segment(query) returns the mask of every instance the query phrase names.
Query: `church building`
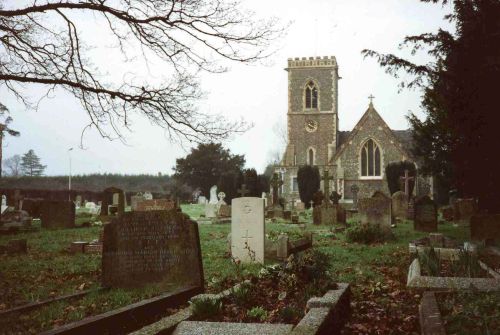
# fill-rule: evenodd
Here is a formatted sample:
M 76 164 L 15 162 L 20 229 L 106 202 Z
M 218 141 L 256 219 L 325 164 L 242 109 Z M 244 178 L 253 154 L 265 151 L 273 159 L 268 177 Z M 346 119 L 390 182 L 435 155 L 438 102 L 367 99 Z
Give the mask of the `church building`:
M 326 169 L 333 178 L 330 182 L 330 190 L 335 190 L 342 195 L 341 202 L 352 202 L 352 194 L 351 187 L 356 184 L 359 189 L 358 198 L 370 197 L 377 189 L 389 195 L 385 172 L 386 165 L 391 162 L 406 160 L 415 162 L 410 152 L 412 139 L 410 130 L 392 130 L 386 123 L 370 101 L 367 109 L 352 131 L 339 131 L 338 93 L 338 65 L 334 56 L 288 59 L 288 104 L 287 123 L 288 143 L 280 164 L 274 170 L 280 174 L 283 184 L 280 191 L 282 197 L 298 199 L 297 170 L 305 164 L 317 166 L 322 177 Z M 323 190 L 323 180 L 321 180 L 321 190 Z

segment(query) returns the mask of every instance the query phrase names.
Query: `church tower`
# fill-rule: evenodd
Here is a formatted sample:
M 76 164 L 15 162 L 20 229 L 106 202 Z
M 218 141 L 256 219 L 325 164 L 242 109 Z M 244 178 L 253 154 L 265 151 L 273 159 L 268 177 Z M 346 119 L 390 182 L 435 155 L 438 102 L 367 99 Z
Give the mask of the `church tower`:
M 288 67 L 284 70 L 288 71 L 288 111 L 287 116 L 288 138 L 288 145 L 279 168 L 284 184 L 281 191 L 289 196 L 298 191 L 296 183 L 296 174 L 299 166 L 308 164 L 318 166 L 321 172 L 328 165 L 336 150 L 338 133 L 338 66 L 334 56 L 316 57 L 288 59 Z

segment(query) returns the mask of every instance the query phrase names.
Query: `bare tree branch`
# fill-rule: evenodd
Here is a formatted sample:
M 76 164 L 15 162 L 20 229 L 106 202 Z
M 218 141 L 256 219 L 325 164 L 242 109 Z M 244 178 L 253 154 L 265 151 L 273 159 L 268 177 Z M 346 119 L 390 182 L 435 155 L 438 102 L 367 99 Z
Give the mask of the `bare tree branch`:
M 222 0 L 58 0 L 33 1 L 29 6 L 18 8 L 6 8 L 0 0 L 0 83 L 28 106 L 33 107 L 23 90 L 23 84 L 43 84 L 49 91 L 61 86 L 79 100 L 89 117 L 91 124 L 105 137 L 111 138 L 112 134 L 122 136 L 121 129 L 129 129 L 131 116 L 135 114 L 143 114 L 154 124 L 166 129 L 171 139 L 185 139 L 192 141 L 220 140 L 249 128 L 243 121 L 229 122 L 219 116 L 210 116 L 198 111 L 195 105 L 203 95 L 195 77 L 199 71 L 219 72 L 226 70 L 219 62 L 224 59 L 240 62 L 254 62 L 269 56 L 268 50 L 269 44 L 283 33 L 284 29 L 277 26 L 277 20 L 254 21 L 252 14 L 240 10 L 241 4 Z M 89 40 L 83 41 L 81 32 L 87 27 L 77 18 L 83 14 L 91 14 L 102 23 L 103 33 L 112 36 L 125 59 L 136 57 L 133 53 L 139 50 L 145 64 L 150 55 L 157 57 L 168 67 L 166 74 L 170 77 L 157 84 L 150 83 L 137 74 L 118 85 L 104 81 L 100 71 L 106 64 L 92 64 L 87 53 Z

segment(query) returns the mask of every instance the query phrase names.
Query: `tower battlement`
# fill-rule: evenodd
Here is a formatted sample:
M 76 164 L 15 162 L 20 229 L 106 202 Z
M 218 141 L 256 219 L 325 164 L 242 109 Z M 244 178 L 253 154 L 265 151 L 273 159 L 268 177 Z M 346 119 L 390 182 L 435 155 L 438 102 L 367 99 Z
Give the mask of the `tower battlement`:
M 337 67 L 337 64 L 335 56 L 325 56 L 321 57 L 317 56 L 318 57 L 302 57 L 288 58 L 288 68 L 309 67 Z

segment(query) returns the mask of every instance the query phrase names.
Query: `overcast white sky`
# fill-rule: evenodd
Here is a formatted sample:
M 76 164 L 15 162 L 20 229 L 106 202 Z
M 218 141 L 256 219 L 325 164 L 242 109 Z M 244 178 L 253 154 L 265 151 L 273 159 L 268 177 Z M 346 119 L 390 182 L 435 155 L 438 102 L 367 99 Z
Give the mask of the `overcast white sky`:
M 420 116 L 420 92 L 405 91 L 398 93 L 397 81 L 385 73 L 373 59 L 362 59 L 361 50 L 366 48 L 385 53 L 408 54 L 397 48 L 404 36 L 436 31 L 440 26 L 449 30 L 449 24 L 442 18 L 451 8 L 422 3 L 417 0 L 317 0 L 300 1 L 292 0 L 247 0 L 243 4 L 254 11 L 258 17 L 277 16 L 284 22 L 292 21 L 286 37 L 278 42 L 279 50 L 264 64 L 245 65 L 233 64 L 229 72 L 222 74 L 204 74 L 201 78 L 201 85 L 208 95 L 199 105 L 201 111 L 217 112 L 235 119 L 242 117 L 255 126 L 249 131 L 224 143 L 234 153 L 246 155 L 247 167 L 253 167 L 262 172 L 269 160 L 270 152 L 280 148 L 281 144 L 273 129 L 274 124 L 285 121 L 287 109 L 287 74 L 284 70 L 288 57 L 301 57 L 335 55 L 339 66 L 339 121 L 341 130 L 351 130 L 367 108 L 369 95 L 373 93 L 375 107 L 392 129 L 406 129 L 408 125 L 405 116 L 411 111 Z M 79 148 L 81 132 L 88 122 L 87 116 L 76 100 L 61 91 L 54 92 L 51 98 L 43 100 L 37 112 L 28 111 L 4 88 L 0 88 L 0 101 L 9 108 L 14 119 L 11 127 L 21 132 L 21 137 L 7 139 L 4 149 L 4 158 L 33 149 L 47 166 L 46 175 L 68 174 L 68 148 L 72 147 L 73 175 L 103 172 L 131 174 L 160 172 L 170 174 L 177 158 L 185 156 L 189 148 L 170 143 L 162 130 L 141 119 L 136 120 L 132 133 L 126 133 L 127 143 L 102 139 L 95 133 L 86 133 L 83 150 Z M 125 66 L 107 50 L 98 48 L 93 51 L 95 64 L 105 64 L 100 68 Z M 100 30 L 88 19 L 85 27 L 85 36 L 90 44 L 104 44 Z M 37 87 L 30 90 L 36 97 Z M 414 59 L 426 62 L 426 57 Z M 153 71 L 162 71 L 160 66 Z

